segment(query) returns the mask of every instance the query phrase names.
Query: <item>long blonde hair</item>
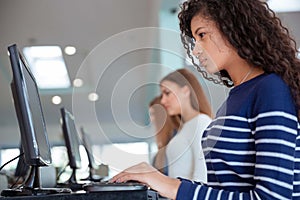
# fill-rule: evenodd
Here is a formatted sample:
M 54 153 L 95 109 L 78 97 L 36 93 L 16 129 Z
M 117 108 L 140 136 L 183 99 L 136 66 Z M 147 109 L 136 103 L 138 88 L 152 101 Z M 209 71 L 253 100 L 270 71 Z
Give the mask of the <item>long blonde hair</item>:
M 176 132 L 178 129 L 180 120 L 176 117 L 169 116 L 165 109 L 161 103 L 161 96 L 156 96 L 149 104 L 149 109 L 151 108 L 153 111 L 152 115 L 153 114 L 155 119 L 154 124 L 157 130 L 156 137 L 156 142 L 158 146 L 159 149 L 165 147 L 169 142 L 172 138 L 174 134 L 174 130 Z

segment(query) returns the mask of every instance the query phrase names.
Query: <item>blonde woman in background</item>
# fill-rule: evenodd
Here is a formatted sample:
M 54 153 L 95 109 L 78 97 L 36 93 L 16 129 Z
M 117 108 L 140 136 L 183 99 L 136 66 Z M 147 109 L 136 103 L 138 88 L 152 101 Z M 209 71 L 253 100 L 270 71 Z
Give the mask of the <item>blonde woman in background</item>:
M 207 181 L 206 167 L 203 150 L 202 151 L 201 139 L 204 131 L 211 121 L 212 113 L 212 109 L 198 80 L 188 69 L 179 69 L 164 77 L 160 82 L 161 96 L 161 103 L 165 108 L 170 116 L 180 118 L 180 126 L 176 135 L 172 138 L 167 147 L 166 151 L 168 162 L 168 168 L 169 176 L 175 178 L 180 177 L 205 182 Z

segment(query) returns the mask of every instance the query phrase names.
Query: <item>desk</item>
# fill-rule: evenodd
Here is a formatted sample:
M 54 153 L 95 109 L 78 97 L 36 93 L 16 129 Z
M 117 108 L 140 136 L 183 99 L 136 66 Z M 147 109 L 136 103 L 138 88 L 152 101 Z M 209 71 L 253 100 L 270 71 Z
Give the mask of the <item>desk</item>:
M 157 193 L 156 193 L 150 190 L 146 190 L 142 191 L 126 191 L 104 192 L 82 193 L 61 194 L 57 194 L 38 196 L 26 196 L 6 197 L 0 197 L 0 200 L 21 200 L 19 199 L 26 200 L 158 200 Z

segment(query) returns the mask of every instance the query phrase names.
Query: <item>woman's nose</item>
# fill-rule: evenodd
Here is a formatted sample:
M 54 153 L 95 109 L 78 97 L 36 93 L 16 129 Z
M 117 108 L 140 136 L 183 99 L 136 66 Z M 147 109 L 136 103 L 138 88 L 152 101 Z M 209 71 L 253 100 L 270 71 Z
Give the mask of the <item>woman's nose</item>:
M 192 49 L 192 54 L 197 58 L 199 58 L 200 54 L 204 53 L 203 52 L 203 49 L 199 43 L 195 42 L 193 50 Z
M 162 101 L 160 101 L 162 105 L 164 105 L 166 101 L 165 95 L 162 95 L 161 100 Z

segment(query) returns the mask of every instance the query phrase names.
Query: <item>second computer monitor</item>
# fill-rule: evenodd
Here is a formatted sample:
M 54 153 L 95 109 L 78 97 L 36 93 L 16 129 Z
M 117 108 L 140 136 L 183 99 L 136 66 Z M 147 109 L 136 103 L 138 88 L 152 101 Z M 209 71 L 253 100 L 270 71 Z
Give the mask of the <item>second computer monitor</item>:
M 74 116 L 65 108 L 61 108 L 62 124 L 63 134 L 65 141 L 65 143 L 67 150 L 69 161 L 69 166 L 73 169 L 77 169 L 81 167 L 81 160 L 79 148 L 80 148 L 80 142 L 79 137 L 74 121 Z

